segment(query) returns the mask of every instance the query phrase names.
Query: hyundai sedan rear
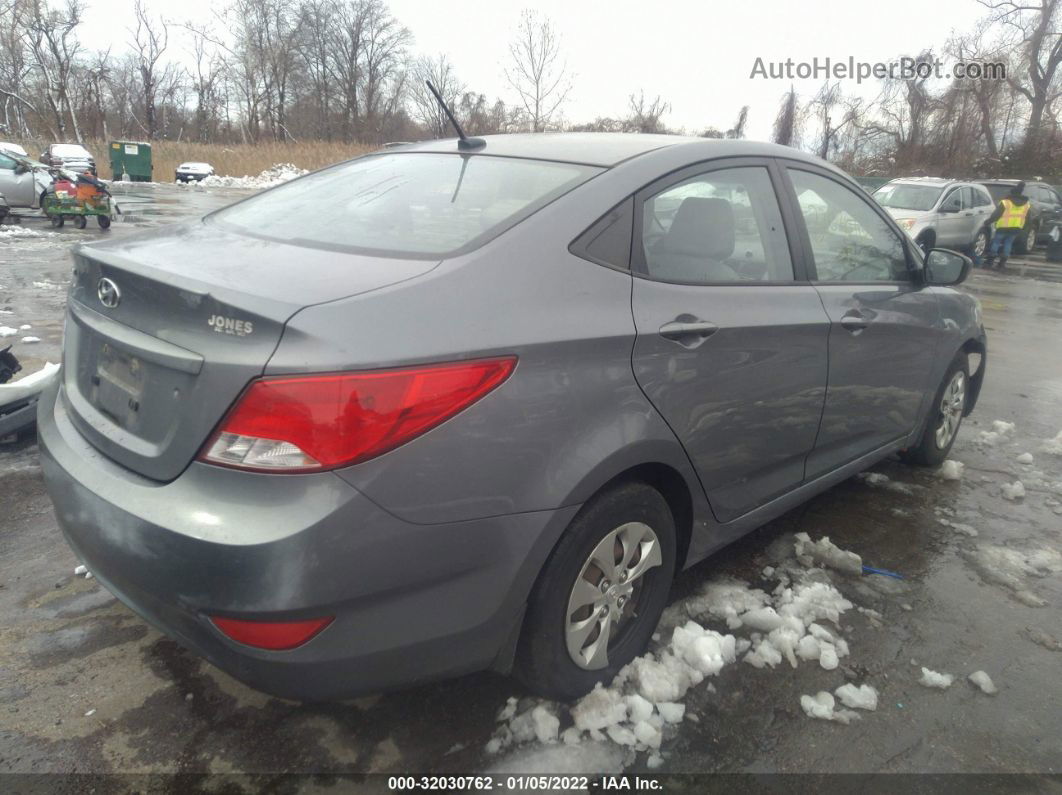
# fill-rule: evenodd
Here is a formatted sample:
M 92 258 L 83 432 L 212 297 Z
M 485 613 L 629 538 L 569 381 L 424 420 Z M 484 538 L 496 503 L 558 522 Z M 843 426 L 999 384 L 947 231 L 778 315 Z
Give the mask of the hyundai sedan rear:
M 943 460 L 980 389 L 985 348 L 976 302 L 948 286 L 964 278 L 970 261 L 947 251 L 923 256 L 857 185 L 831 167 L 780 146 L 659 136 L 493 136 L 475 150 L 448 140 L 388 150 L 322 170 L 182 226 L 77 248 L 68 305 L 62 377 L 41 400 L 39 427 L 45 476 L 61 526 L 75 552 L 107 588 L 159 628 L 238 678 L 268 692 L 301 699 L 330 699 L 484 669 L 512 672 L 539 692 L 570 698 L 609 678 L 648 644 L 676 571 L 891 452 L 930 466 Z

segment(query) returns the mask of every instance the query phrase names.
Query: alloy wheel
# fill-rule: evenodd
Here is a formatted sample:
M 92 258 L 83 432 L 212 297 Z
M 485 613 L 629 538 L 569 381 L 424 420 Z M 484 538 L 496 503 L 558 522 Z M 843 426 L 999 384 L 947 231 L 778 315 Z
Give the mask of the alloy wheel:
M 966 386 L 966 374 L 960 370 L 955 372 L 944 391 L 941 401 L 940 408 L 941 419 L 935 432 L 935 439 L 938 449 L 944 450 L 953 440 L 960 424 L 965 404 Z
M 656 533 L 643 522 L 629 522 L 610 531 L 597 545 L 584 563 L 571 591 L 565 616 L 565 633 L 568 652 L 574 663 L 584 670 L 599 670 L 609 666 L 608 650 L 617 646 L 637 617 L 644 588 L 644 577 L 649 570 L 662 564 L 661 545 Z
M 985 234 L 982 232 L 975 237 L 973 252 L 976 258 L 980 259 L 984 254 L 987 247 L 987 239 Z

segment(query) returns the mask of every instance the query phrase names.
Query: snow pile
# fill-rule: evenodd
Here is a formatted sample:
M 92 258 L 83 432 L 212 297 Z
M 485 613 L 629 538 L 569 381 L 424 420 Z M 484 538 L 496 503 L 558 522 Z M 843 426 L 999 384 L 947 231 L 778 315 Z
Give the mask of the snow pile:
M 1054 438 L 1044 441 L 1043 450 L 1048 453 L 1054 455 L 1062 456 L 1062 431 L 1060 431 Z
M 732 578 L 709 581 L 693 596 L 667 608 L 658 627 L 656 648 L 622 668 L 608 687 L 601 684 L 571 707 L 530 698 L 522 703 L 511 697 L 497 715 L 498 727 L 485 748 L 489 754 L 532 743 L 598 749 L 603 742 L 629 751 L 650 753 L 646 764 L 653 768 L 661 764 L 660 744 L 686 716 L 683 701 L 689 690 L 740 659 L 757 669 L 772 668 L 786 661 L 795 669 L 800 661 L 817 662 L 822 669 L 833 670 L 850 651 L 839 629 L 840 617 L 854 606 L 828 580 L 828 575 L 816 565 L 858 575 L 863 568 L 859 556 L 839 548 L 826 538 L 813 541 L 803 532 L 792 543 L 798 558 L 768 569 L 779 583 L 771 593 Z M 833 694 L 802 697 L 802 705 L 810 716 L 847 723 L 855 713 L 836 708 Z M 873 711 L 877 704 L 877 692 L 870 686 L 844 685 L 836 693 L 844 705 Z M 726 624 L 727 634 L 703 626 L 710 619 Z M 749 632 L 747 639 L 729 633 L 742 629 Z
M 1014 501 L 1025 497 L 1026 492 L 1023 484 L 1019 479 L 1013 483 L 1004 483 L 1001 487 L 1002 496 L 1006 499 Z
M 1016 461 L 1021 464 L 1029 465 L 1034 462 L 1034 457 L 1030 452 L 1025 452 L 1016 457 Z
M 836 701 L 833 695 L 826 691 L 820 691 L 816 696 L 802 695 L 800 701 L 803 711 L 811 718 L 833 721 L 847 725 L 852 721 L 860 717 L 856 712 L 846 709 L 835 710 Z
M 961 480 L 964 471 L 965 465 L 961 462 L 947 458 L 942 464 L 937 473 L 942 479 L 956 481 Z
M 43 281 L 36 281 L 32 282 L 32 286 L 38 289 L 49 290 L 62 290 L 67 289 L 65 285 L 47 280 Z
M 25 336 L 21 338 L 21 342 L 26 344 L 30 344 L 40 342 L 40 338 L 35 336 Z
M 981 431 L 978 437 L 978 442 L 986 446 L 993 446 L 998 442 L 1015 430 L 1015 424 L 1010 422 L 999 420 L 995 420 L 992 424 L 992 431 Z
M 283 163 L 272 166 L 256 176 L 244 176 L 240 177 L 212 175 L 198 182 L 184 183 L 203 187 L 226 187 L 256 189 L 263 189 L 276 186 L 308 173 L 306 169 L 301 169 L 290 163 Z
M 838 688 L 834 692 L 835 696 L 847 707 L 855 709 L 861 709 L 869 711 L 876 711 L 878 700 L 878 693 L 874 687 L 865 684 L 857 686 L 851 682 Z
M 997 693 L 998 689 L 993 682 L 987 673 L 982 670 L 979 670 L 969 675 L 968 679 L 984 693 L 989 695 L 993 695 Z
M 926 687 L 931 688 L 946 689 L 950 687 L 954 679 L 952 675 L 944 673 L 940 673 L 922 666 L 921 670 L 922 675 L 918 682 Z
M 37 238 L 45 236 L 42 233 L 32 229 L 20 226 L 0 226 L 0 240 L 16 238 Z
M 14 336 L 18 334 L 18 329 L 14 328 L 8 326 L 0 325 L 0 338 Z

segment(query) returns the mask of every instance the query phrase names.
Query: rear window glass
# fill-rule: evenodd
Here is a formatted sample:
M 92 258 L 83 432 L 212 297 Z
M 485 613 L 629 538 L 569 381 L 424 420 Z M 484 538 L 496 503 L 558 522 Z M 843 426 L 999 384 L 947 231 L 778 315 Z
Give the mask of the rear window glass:
M 301 245 L 387 255 L 435 257 L 458 253 L 480 245 L 603 169 L 576 164 L 474 155 L 434 153 L 396 153 L 368 156 L 303 177 L 213 214 L 212 219 L 258 236 Z

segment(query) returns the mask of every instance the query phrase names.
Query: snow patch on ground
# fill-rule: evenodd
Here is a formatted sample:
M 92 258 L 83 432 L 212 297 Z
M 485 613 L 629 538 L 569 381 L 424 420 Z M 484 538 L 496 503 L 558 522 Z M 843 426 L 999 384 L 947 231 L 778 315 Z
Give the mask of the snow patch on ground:
M 950 459 L 946 459 L 938 470 L 938 476 L 945 480 L 960 481 L 963 475 L 965 466 L 962 462 Z
M 975 551 L 967 553 L 966 557 L 983 581 L 1009 589 L 1017 599 L 1028 606 L 1041 607 L 1047 603 L 1029 589 L 1029 578 L 1034 577 L 1040 578 L 1062 571 L 1062 554 L 1051 548 L 1034 549 L 1025 551 L 1008 547 L 989 544 L 977 547 Z
M 1045 440 L 1042 447 L 1043 451 L 1053 455 L 1062 456 L 1062 430 L 1053 439 Z
M 926 687 L 931 688 L 946 689 L 950 687 L 954 679 L 953 675 L 937 672 L 923 666 L 921 669 L 922 675 L 918 682 Z
M 977 441 L 981 444 L 987 446 L 993 446 L 1013 432 L 1016 427 L 1014 423 L 1001 420 L 995 420 L 992 424 L 992 431 L 980 431 Z
M 198 182 L 178 183 L 179 185 L 201 187 L 227 187 L 257 189 L 263 189 L 276 186 L 308 173 L 306 169 L 301 169 L 290 163 L 283 163 L 272 166 L 256 176 L 244 176 L 240 177 L 212 175 Z
M 1034 456 L 1030 452 L 1026 452 L 1017 456 L 1016 459 L 1017 463 L 1028 465 L 1034 463 Z
M 864 472 L 857 475 L 856 477 L 867 485 L 907 495 L 913 495 L 915 487 L 911 485 L 892 480 L 885 474 L 873 472 Z
M 0 325 L 0 338 L 14 336 L 18 334 L 18 329 L 7 326 Z
M 21 226 L 9 226 L 5 225 L 0 227 L 0 240 L 18 238 L 40 238 L 46 236 L 40 232 L 33 229 Z
M 1019 479 L 1012 483 L 1006 483 L 1002 484 L 1001 489 L 1002 496 L 1008 500 L 1015 501 L 1025 497 L 1026 491 L 1024 485 Z
M 607 687 L 602 684 L 571 706 L 542 700 L 510 698 L 497 717 L 498 726 L 485 749 L 492 756 L 509 751 L 497 769 L 536 769 L 539 759 L 552 758 L 560 746 L 576 754 L 586 749 L 586 759 L 578 763 L 580 772 L 596 772 L 605 763 L 635 752 L 647 752 L 647 766 L 661 765 L 660 746 L 685 719 L 693 720 L 682 702 L 689 691 L 740 659 L 756 668 L 773 668 L 785 662 L 795 669 L 802 662 L 817 662 L 822 669 L 833 670 L 850 651 L 838 625 L 843 614 L 854 607 L 828 580 L 830 576 L 821 566 L 856 575 L 863 571 L 860 556 L 837 547 L 825 537 L 814 541 L 804 532 L 791 538 L 790 556 L 770 569 L 777 586 L 769 593 L 738 579 L 722 578 L 705 583 L 697 593 L 667 608 L 658 626 L 653 649 L 624 667 Z M 846 723 L 856 714 L 847 709 L 837 709 L 834 694 L 802 697 L 808 715 Z M 869 685 L 839 687 L 836 696 L 846 706 L 869 710 L 877 708 L 877 691 Z M 713 620 L 725 625 L 726 633 L 704 626 Z M 563 753 L 561 764 L 580 758 Z M 612 749 L 614 755 L 602 757 L 602 747 Z M 746 638 L 732 634 L 738 630 L 748 633 Z
M 826 691 L 821 691 L 814 696 L 804 695 L 800 696 L 800 703 L 804 712 L 811 718 L 838 722 L 846 725 L 860 717 L 856 712 L 846 709 L 837 710 L 834 696 Z
M 988 674 L 981 669 L 969 675 L 968 679 L 984 693 L 989 695 L 993 695 L 997 693 L 998 689 L 993 682 Z

